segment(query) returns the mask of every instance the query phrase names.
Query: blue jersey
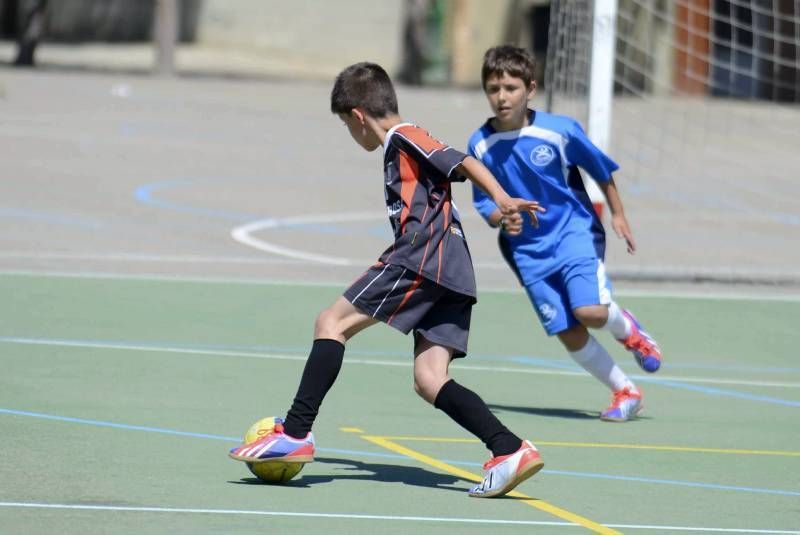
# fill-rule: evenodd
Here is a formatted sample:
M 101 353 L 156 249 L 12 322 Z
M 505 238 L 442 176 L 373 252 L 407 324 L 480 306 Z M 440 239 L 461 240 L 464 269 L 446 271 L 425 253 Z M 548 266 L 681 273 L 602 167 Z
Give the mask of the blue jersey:
M 547 211 L 539 215 L 539 227 L 535 228 L 527 221 L 520 236 L 507 236 L 514 260 L 523 277 L 528 280 L 540 280 L 581 258 L 604 257 L 605 235 L 602 225 L 593 208 L 582 181 L 578 167 L 582 168 L 598 182 L 608 182 L 619 166 L 594 145 L 588 138 L 578 122 L 572 118 L 529 110 L 529 125 L 519 130 L 498 132 L 487 122 L 469 138 L 468 153 L 482 162 L 494 175 L 509 195 L 538 201 Z M 497 208 L 493 201 L 477 188 L 473 187 L 474 206 L 486 220 Z

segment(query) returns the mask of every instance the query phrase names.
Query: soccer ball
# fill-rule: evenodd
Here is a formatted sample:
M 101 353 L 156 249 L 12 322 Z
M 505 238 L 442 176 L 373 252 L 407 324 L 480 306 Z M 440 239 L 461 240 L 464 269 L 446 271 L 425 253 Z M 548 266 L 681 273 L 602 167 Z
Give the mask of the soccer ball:
M 251 472 L 260 480 L 269 484 L 281 484 L 289 481 L 301 471 L 305 463 L 272 461 L 257 463 L 246 463 Z
M 276 484 L 284 483 L 290 480 L 301 471 L 305 463 L 273 461 L 256 463 L 246 463 L 250 471 L 260 480 L 267 483 Z M 248 444 L 260 439 L 272 431 L 279 419 L 275 417 L 267 417 L 259 420 L 250 426 L 244 437 L 244 443 Z

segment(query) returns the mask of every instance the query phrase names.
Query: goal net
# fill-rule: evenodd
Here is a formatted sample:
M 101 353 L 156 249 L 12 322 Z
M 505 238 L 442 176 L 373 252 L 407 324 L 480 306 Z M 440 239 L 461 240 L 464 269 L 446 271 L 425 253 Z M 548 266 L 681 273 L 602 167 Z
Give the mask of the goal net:
M 650 209 L 648 217 L 663 218 L 663 224 L 681 226 L 677 220 L 685 213 L 693 219 L 686 225 L 729 225 L 775 239 L 800 233 L 800 203 L 796 200 L 800 156 L 800 0 L 620 0 L 615 3 L 613 54 L 613 90 L 610 95 L 606 150 L 619 164 L 627 205 L 641 201 Z M 593 89 L 591 76 L 595 3 L 602 0 L 552 0 L 550 7 L 550 23 L 544 82 L 546 105 L 550 111 L 574 116 L 592 133 L 589 103 Z M 797 271 L 789 258 L 771 268 Z M 725 261 L 735 265 L 735 257 Z

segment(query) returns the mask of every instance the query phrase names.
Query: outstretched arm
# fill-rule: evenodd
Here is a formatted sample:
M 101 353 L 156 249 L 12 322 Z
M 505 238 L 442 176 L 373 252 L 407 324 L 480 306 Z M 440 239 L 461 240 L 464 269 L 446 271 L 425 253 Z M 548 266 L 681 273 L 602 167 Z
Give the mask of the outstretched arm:
M 600 188 L 603 192 L 607 200 L 612 216 L 612 227 L 618 237 L 625 239 L 628 253 L 634 254 L 636 249 L 636 245 L 629 225 L 625 215 L 621 198 L 615 184 L 613 177 L 607 182 L 597 182 Z
M 518 213 L 525 212 L 529 214 L 533 225 L 538 226 L 537 212 L 545 212 L 544 208 L 536 201 L 510 197 L 498 182 L 492 173 L 479 161 L 471 156 L 467 156 L 460 165 L 458 170 L 473 182 L 477 187 L 490 196 L 500 212 L 501 216 L 511 216 Z

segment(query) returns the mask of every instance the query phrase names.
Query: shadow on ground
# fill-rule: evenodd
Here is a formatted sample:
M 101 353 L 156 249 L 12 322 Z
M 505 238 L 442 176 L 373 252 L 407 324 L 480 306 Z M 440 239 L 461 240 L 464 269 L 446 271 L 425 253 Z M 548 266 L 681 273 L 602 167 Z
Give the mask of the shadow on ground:
M 540 416 L 575 419 L 582 419 L 595 420 L 599 418 L 599 411 L 590 411 L 579 409 L 557 408 L 532 407 L 488 404 L 489 408 L 494 411 L 502 412 L 504 411 L 515 412 Z
M 407 485 L 448 490 L 466 493 L 468 489 L 473 483 L 458 477 L 442 473 L 433 472 L 421 467 L 364 462 L 350 459 L 317 457 L 314 463 L 335 465 L 323 469 L 330 473 L 322 474 L 303 474 L 280 486 L 292 488 L 304 488 L 315 485 L 333 482 L 339 480 L 350 480 L 373 481 L 385 483 L 399 483 Z M 237 481 L 229 481 L 234 484 L 269 485 L 254 477 L 247 477 Z

